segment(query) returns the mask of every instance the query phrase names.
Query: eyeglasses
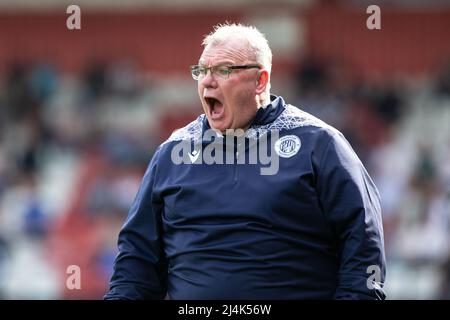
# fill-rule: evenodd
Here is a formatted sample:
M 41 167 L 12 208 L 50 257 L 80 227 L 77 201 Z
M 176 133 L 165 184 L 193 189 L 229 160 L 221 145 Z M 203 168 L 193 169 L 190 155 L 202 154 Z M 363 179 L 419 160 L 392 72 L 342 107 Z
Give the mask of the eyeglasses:
M 235 66 L 223 65 L 207 67 L 196 65 L 190 66 L 192 76 L 194 80 L 200 80 L 204 78 L 207 74 L 208 70 L 212 73 L 210 74 L 222 79 L 227 79 L 232 72 L 237 69 L 247 69 L 256 68 L 260 69 L 260 66 L 256 64 L 250 64 L 248 65 L 233 65 Z

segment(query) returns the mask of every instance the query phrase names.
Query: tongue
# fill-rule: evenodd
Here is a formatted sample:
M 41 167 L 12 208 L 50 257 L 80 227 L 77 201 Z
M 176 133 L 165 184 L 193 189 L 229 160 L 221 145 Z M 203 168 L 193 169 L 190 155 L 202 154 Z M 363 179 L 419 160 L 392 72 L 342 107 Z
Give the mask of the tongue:
M 223 114 L 224 108 L 223 104 L 218 101 L 216 101 L 211 111 L 212 111 L 211 113 L 213 118 L 217 118 L 221 116 Z

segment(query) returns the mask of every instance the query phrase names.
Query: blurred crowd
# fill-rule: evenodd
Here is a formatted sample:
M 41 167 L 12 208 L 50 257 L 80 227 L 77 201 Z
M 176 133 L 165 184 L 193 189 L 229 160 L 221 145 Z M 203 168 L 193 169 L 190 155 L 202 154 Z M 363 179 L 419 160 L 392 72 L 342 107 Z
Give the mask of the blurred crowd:
M 49 62 L 13 63 L 0 77 L 0 298 L 51 299 L 100 299 L 105 292 L 116 251 L 117 234 L 138 188 L 143 173 L 157 145 L 169 136 L 172 130 L 185 124 L 202 111 L 196 100 L 196 84 L 190 80 L 176 85 L 139 72 L 133 61 L 118 61 L 108 64 L 93 60 L 79 75 L 66 75 Z M 417 299 L 450 299 L 450 67 L 444 65 L 439 72 L 423 78 L 367 79 L 351 73 L 349 68 L 332 62 L 304 59 L 289 77 L 290 89 L 283 93 L 287 101 L 331 124 L 344 133 L 374 179 L 381 193 L 388 267 L 386 289 L 390 299 L 412 298 Z M 82 290 L 70 290 L 66 288 L 67 269 L 69 265 L 80 265 Z M 166 102 L 173 93 L 181 95 L 170 109 Z M 276 81 L 271 90 L 277 95 Z

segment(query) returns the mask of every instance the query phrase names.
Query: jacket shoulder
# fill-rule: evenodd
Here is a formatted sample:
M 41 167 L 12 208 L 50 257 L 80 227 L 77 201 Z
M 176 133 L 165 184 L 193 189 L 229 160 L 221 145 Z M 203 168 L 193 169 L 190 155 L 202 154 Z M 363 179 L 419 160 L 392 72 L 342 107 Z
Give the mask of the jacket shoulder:
M 307 112 L 300 109 L 295 106 L 288 104 L 285 109 L 280 115 L 273 123 L 271 129 L 274 130 L 290 130 L 295 129 L 301 127 L 312 127 L 325 129 L 333 131 L 337 131 L 337 130 L 323 121 Z
M 193 121 L 184 127 L 178 129 L 174 131 L 168 139 L 161 144 L 161 146 L 168 143 L 176 141 L 188 140 L 192 140 L 196 142 L 201 140 L 202 129 L 205 116 L 206 115 L 202 114 Z
M 312 115 L 292 105 L 287 104 L 283 112 L 272 122 L 268 124 L 253 127 L 248 130 L 247 137 L 251 138 L 260 136 L 262 134 L 269 131 L 289 131 L 304 127 L 307 127 L 313 131 L 318 131 L 316 132 L 324 131 L 330 136 L 339 132 L 338 130 Z

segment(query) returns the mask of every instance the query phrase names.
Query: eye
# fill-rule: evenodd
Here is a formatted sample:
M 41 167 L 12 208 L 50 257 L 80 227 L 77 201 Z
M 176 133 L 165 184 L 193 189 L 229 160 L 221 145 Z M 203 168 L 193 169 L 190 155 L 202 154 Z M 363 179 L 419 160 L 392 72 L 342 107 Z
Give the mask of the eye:
M 199 66 L 191 66 L 191 71 L 192 77 L 196 80 L 198 80 L 203 77 L 206 73 L 206 68 Z
M 198 68 L 192 68 L 192 74 L 198 77 L 200 74 L 200 68 L 196 67 Z
M 228 76 L 230 72 L 230 69 L 226 66 L 219 66 L 215 68 L 214 72 L 220 76 Z

